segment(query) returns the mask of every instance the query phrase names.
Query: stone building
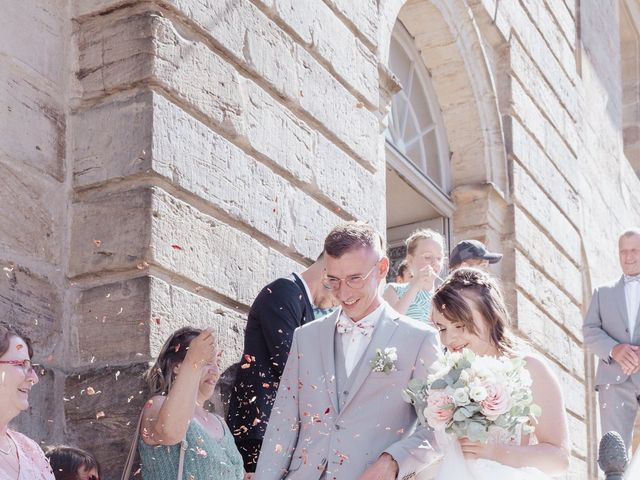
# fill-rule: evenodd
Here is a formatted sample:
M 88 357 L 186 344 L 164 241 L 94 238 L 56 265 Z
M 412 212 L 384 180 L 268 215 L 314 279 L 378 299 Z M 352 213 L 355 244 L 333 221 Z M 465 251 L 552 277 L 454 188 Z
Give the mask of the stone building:
M 0 287 L 1 319 L 20 323 L 34 339 L 43 374 L 30 410 L 19 419 L 20 428 L 45 443 L 66 442 L 93 449 L 105 466 L 108 480 L 116 478 L 145 392 L 139 377 L 169 332 L 183 324 L 214 325 L 224 347 L 225 367 L 238 360 L 247 308 L 262 285 L 281 274 L 302 269 L 320 251 L 322 239 L 333 225 L 345 219 L 366 219 L 384 231 L 395 256 L 406 234 L 424 224 L 443 231 L 449 242 L 475 237 L 506 254 L 496 271 L 503 280 L 518 331 L 548 357 L 564 388 L 572 436 L 571 479 L 596 478 L 597 412 L 592 386 L 595 359 L 583 353 L 580 326 L 593 287 L 619 274 L 615 239 L 623 228 L 640 223 L 640 2 L 631 0 L 0 0 L 0 261 L 4 273 Z

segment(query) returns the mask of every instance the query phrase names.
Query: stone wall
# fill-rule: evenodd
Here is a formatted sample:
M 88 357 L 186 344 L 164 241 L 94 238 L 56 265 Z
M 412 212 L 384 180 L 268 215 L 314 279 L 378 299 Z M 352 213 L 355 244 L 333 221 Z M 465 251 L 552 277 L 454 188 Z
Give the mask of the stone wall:
M 225 369 L 237 361 L 247 309 L 261 286 L 278 275 L 301 269 L 319 254 L 323 237 L 333 225 L 344 219 L 367 219 L 384 231 L 384 124 L 390 96 L 398 86 L 386 69 L 390 33 L 398 17 L 415 38 L 441 104 L 451 150 L 455 238 L 474 237 L 502 247 L 506 255 L 499 269 L 519 331 L 550 361 L 563 386 L 572 432 L 572 479 L 595 478 L 596 412 L 592 389 L 593 359 L 583 353 L 580 326 L 593 287 L 618 274 L 615 241 L 620 229 L 639 222 L 640 183 L 624 154 L 635 151 L 629 141 L 629 103 L 620 82 L 621 59 L 617 1 L 532 0 L 383 0 L 147 0 L 28 0 L 3 2 L 0 24 L 0 123 L 7 128 L 0 142 L 0 261 L 4 274 L 0 288 L 0 311 L 5 319 L 21 324 L 34 339 L 43 374 L 29 413 L 19 417 L 19 428 L 46 443 L 65 441 L 95 450 L 110 478 L 116 478 L 145 392 L 139 376 L 171 331 L 184 324 L 215 326 L 223 344 Z

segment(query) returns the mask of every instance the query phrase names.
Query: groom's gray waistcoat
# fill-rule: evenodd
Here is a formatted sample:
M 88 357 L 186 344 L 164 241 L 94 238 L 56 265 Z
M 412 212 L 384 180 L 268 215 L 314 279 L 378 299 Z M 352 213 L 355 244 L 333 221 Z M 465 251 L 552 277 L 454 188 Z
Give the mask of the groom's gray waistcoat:
M 344 369 L 344 354 L 340 338 L 334 333 L 339 311 L 297 329 L 266 432 L 256 472 L 256 480 L 317 480 L 322 477 L 338 480 L 356 480 L 385 450 L 395 458 L 400 468 L 398 479 L 412 478 L 412 474 L 438 456 L 429 445 L 430 433 L 424 426 L 416 428 L 417 420 L 414 408 L 402 400 L 400 392 L 413 377 L 425 378 L 439 351 L 436 333 L 431 327 L 402 316 L 386 305 L 365 352 L 348 378 Z M 371 371 L 370 363 L 378 349 L 397 347 L 396 370 L 388 374 Z

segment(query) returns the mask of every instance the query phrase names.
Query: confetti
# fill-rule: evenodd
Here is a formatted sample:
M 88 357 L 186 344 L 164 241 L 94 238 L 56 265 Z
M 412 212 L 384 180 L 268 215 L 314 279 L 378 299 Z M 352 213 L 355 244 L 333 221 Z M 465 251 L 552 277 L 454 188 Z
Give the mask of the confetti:
M 283 446 L 280 444 L 276 444 L 275 449 L 275 453 L 281 453 L 283 449 Z
M 86 388 L 86 391 L 87 395 L 92 396 L 96 394 L 96 392 L 94 388 L 90 386 Z
M 96 419 L 100 419 L 104 417 L 105 417 L 105 413 L 102 411 L 100 411 L 96 413 Z

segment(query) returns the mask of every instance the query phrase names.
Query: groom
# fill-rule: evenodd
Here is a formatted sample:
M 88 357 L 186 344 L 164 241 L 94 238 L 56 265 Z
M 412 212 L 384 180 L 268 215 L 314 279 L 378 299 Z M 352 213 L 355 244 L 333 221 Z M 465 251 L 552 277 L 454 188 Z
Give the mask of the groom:
M 414 376 L 424 378 L 438 355 L 439 345 L 434 329 L 395 312 L 379 295 L 379 285 L 388 272 L 389 261 L 384 253 L 380 236 L 370 225 L 360 222 L 348 222 L 335 227 L 325 240 L 325 275 L 323 283 L 341 303 L 341 309 L 326 317 L 297 328 L 279 388 L 257 466 L 255 480 L 374 480 L 411 479 L 420 470 L 437 460 L 440 455 L 430 446 L 431 432 L 418 424 L 414 408 L 402 400 L 400 392 Z

